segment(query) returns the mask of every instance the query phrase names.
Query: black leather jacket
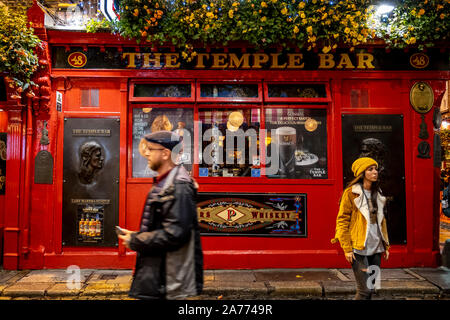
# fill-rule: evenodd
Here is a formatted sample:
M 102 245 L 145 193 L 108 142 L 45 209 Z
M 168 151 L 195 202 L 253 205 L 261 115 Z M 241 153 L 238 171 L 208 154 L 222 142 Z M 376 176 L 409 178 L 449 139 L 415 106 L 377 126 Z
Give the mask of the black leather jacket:
M 203 287 L 203 255 L 201 247 L 197 217 L 196 198 L 196 186 L 183 166 L 177 166 L 171 171 L 166 179 L 163 190 L 157 193 L 150 191 L 143 210 L 150 210 L 150 219 L 146 220 L 146 232 L 136 232 L 131 234 L 130 249 L 137 251 L 137 257 L 135 270 L 129 296 L 141 299 L 177 299 L 200 294 Z

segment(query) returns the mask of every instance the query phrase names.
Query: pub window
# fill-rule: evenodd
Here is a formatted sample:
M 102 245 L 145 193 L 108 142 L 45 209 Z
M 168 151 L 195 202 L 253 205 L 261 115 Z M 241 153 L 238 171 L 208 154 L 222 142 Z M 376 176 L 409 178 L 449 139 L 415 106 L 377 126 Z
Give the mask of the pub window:
M 87 89 L 81 89 L 81 107 L 99 107 L 99 89 L 94 89 L 91 88 Z
M 265 108 L 265 126 L 268 138 L 266 143 L 267 147 L 266 156 L 266 175 L 270 178 L 299 179 L 328 179 L 327 164 L 327 109 L 319 109 L 285 108 Z
M 197 87 L 197 94 L 199 101 L 254 101 L 254 102 L 262 100 L 262 91 L 260 83 L 214 83 L 202 82 Z
M 162 130 L 173 131 L 183 137 L 183 142 L 172 151 L 176 156 L 176 162 L 181 164 L 191 173 L 192 169 L 193 141 L 194 127 L 193 112 L 193 108 L 164 108 L 148 106 L 132 108 L 132 114 L 132 178 L 143 177 L 149 178 L 154 177 L 158 174 L 150 168 L 144 155 L 146 145 L 142 143 L 143 135 Z
M 199 177 L 260 177 L 259 133 L 260 125 L 260 108 L 231 109 L 218 108 L 216 109 L 199 109 L 199 118 L 202 133 L 199 137 Z
M 192 96 L 191 89 L 191 83 L 181 84 L 160 84 L 138 83 L 134 83 L 133 97 L 145 97 L 182 98 L 188 98 Z
M 4 79 L 4 77 L 0 77 L 0 101 L 5 101 L 7 100 L 6 87 Z
M 268 97 L 277 97 L 300 98 L 322 98 L 326 97 L 326 90 L 325 85 L 319 84 L 288 84 L 290 85 L 284 84 L 268 84 Z

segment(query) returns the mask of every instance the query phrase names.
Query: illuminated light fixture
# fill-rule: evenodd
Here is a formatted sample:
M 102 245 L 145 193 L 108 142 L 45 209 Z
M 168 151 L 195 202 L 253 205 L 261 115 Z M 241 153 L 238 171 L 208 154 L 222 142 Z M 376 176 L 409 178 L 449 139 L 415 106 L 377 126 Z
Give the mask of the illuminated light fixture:
M 316 130 L 318 126 L 318 124 L 316 120 L 312 118 L 308 118 L 305 122 L 305 129 L 310 132 L 312 132 Z
M 228 123 L 230 123 L 231 126 L 239 128 L 243 123 L 244 120 L 243 115 L 241 112 L 237 111 L 230 113 Z
M 387 22 L 389 17 L 389 16 L 394 9 L 395 8 L 393 5 L 389 4 L 381 4 L 379 5 L 378 5 L 376 10 L 374 14 L 375 17 L 382 22 Z
M 151 112 L 152 108 L 144 108 L 141 110 L 145 113 L 147 113 Z
M 230 122 L 229 120 L 227 123 L 227 129 L 232 132 L 237 132 L 235 131 L 239 130 L 239 127 L 233 126 Z
M 394 6 L 392 5 L 384 4 L 380 4 L 377 9 L 375 14 L 378 15 L 384 15 L 390 13 L 394 8 Z
M 271 143 L 271 137 L 266 137 L 265 140 L 266 147 L 267 146 Z

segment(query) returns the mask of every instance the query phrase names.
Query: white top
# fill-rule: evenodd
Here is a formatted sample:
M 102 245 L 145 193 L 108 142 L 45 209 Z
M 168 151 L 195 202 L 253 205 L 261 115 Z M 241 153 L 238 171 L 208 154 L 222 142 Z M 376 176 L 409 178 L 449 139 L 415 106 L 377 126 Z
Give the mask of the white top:
M 361 255 L 368 256 L 385 251 L 384 246 L 382 242 L 381 233 L 378 223 L 371 223 L 368 220 L 369 226 L 369 232 L 368 232 L 364 247 L 364 250 L 353 249 L 353 252 Z M 371 196 L 371 192 L 362 188 L 366 196 L 365 199 L 370 199 Z M 368 207 L 370 205 L 367 203 Z

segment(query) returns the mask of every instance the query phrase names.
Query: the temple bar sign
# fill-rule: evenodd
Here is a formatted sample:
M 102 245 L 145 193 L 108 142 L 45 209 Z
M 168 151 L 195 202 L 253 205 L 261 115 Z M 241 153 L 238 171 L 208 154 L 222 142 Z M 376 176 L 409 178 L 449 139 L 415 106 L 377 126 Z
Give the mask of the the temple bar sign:
M 199 69 L 211 68 L 212 69 L 259 69 L 263 68 L 276 69 L 304 69 L 306 62 L 303 53 L 289 53 L 285 54 L 277 53 L 246 53 L 242 54 L 230 53 L 199 53 L 194 58 L 194 68 Z M 317 69 L 375 69 L 373 62 L 375 57 L 370 53 L 357 53 L 353 54 L 345 53 L 334 54 L 330 53 L 317 53 L 318 62 Z M 124 52 L 121 57 L 127 61 L 127 68 L 137 68 L 139 59 L 141 68 L 181 68 L 180 53 L 138 53 Z
M 167 48 L 160 48 L 152 53 L 152 48 L 143 46 L 138 51 L 136 47 L 105 47 L 101 51 L 100 47 L 89 46 L 86 51 L 81 47 L 72 46 L 68 52 L 63 46 L 56 46 L 52 48 L 52 63 L 54 68 L 99 69 L 108 69 L 173 70 L 177 69 L 196 70 L 331 70 L 339 71 L 390 70 L 449 70 L 449 51 L 436 48 L 429 48 L 426 53 L 411 49 L 407 53 L 403 50 L 393 49 L 388 52 L 384 49 L 374 48 L 370 50 L 358 49 L 353 51 L 342 49 L 327 53 L 308 51 L 296 51 L 292 49 L 280 50 L 273 48 L 261 51 L 250 48 L 244 50 L 237 48 L 222 48 L 200 49 L 192 56 L 192 60 L 188 61 L 184 58 L 181 52 L 171 51 Z

